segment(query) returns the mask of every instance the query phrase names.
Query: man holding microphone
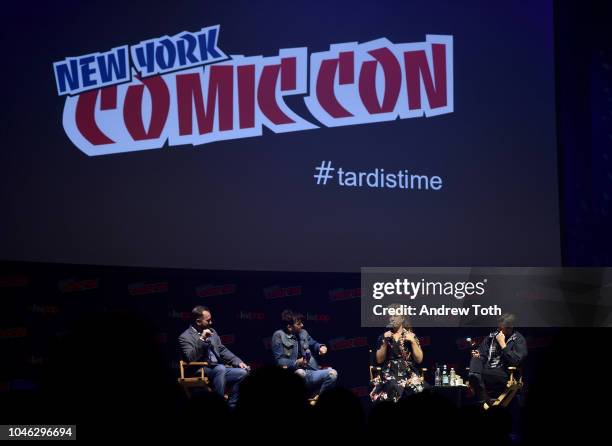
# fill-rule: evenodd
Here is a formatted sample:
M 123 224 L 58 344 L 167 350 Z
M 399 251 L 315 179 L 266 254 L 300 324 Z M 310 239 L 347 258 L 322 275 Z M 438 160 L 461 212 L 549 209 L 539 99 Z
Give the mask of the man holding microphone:
M 526 340 L 518 331 L 514 330 L 515 317 L 511 314 L 503 314 L 498 320 L 498 329 L 483 340 L 477 350 L 473 350 L 470 364 L 469 381 L 476 394 L 476 398 L 487 403 L 491 402 L 490 394 L 496 396 L 502 393 L 509 378 L 508 366 L 518 367 L 528 354 Z

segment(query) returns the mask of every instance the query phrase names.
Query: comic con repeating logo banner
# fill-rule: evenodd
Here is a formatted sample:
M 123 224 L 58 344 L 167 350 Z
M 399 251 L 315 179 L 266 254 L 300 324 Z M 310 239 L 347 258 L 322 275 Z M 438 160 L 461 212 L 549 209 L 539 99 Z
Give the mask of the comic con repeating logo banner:
M 393 43 L 383 38 L 364 43 L 353 42 L 330 45 L 329 51 L 308 54 L 307 47 L 280 49 L 274 57 L 235 55 L 227 55 L 218 45 L 220 29 L 218 24 L 195 32 L 184 32 L 118 47 L 105 52 L 67 58 L 53 64 L 58 95 L 66 97 L 63 115 L 63 126 L 70 140 L 89 156 L 150 149 L 188 144 L 197 145 L 223 140 L 261 136 L 264 126 L 276 133 L 315 129 L 320 126 L 333 127 L 453 113 L 453 38 L 449 35 L 427 35 L 424 42 Z M 289 107 L 285 98 L 302 94 L 306 107 L 318 123 L 299 115 Z

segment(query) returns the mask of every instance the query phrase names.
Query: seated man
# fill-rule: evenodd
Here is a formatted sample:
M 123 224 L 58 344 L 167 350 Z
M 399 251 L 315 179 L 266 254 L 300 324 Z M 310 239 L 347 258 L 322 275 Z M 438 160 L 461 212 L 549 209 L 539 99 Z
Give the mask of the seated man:
M 281 318 L 283 325 L 283 329 L 276 331 L 272 338 L 272 350 L 276 364 L 293 371 L 305 379 L 308 389 L 318 394 L 330 388 L 334 388 L 337 378 L 337 371 L 331 368 L 320 370 L 312 353 L 312 351 L 324 356 L 327 352 L 327 347 L 314 340 L 303 327 L 303 315 L 286 310 L 282 312 Z
M 239 358 L 223 345 L 220 338 L 215 330 L 211 328 L 212 324 L 212 318 L 210 310 L 203 306 L 196 306 L 192 311 L 192 325 L 180 335 L 179 341 L 182 351 L 183 360 L 190 362 L 197 361 L 208 362 L 209 366 L 204 367 L 205 374 L 211 382 L 213 391 L 223 397 L 227 385 L 234 385 L 228 401 L 229 407 L 235 407 L 239 393 L 239 383 L 246 377 L 249 367 Z
M 498 330 L 492 333 L 483 340 L 477 350 L 473 350 L 470 364 L 469 381 L 473 388 L 479 401 L 492 402 L 491 397 L 495 398 L 503 392 L 509 378 L 508 366 L 519 366 L 527 354 L 527 346 L 525 338 L 518 331 L 514 330 L 515 317 L 511 314 L 504 314 L 498 320 Z

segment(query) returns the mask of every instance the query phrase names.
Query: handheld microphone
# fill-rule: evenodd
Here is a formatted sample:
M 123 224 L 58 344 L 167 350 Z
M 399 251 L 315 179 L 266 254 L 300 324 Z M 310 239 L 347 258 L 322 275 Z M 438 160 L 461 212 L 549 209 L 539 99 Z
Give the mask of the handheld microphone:
M 309 363 L 311 358 L 311 353 L 309 349 L 308 349 L 304 351 L 303 357 L 306 362 Z

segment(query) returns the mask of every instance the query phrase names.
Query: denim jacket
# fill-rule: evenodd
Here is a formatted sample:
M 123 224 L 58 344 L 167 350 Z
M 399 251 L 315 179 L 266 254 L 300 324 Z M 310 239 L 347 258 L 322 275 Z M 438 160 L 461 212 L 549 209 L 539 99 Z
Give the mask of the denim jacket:
M 285 366 L 292 371 L 296 369 L 295 363 L 298 358 L 298 341 L 302 344 L 302 353 L 308 349 L 311 351 L 311 358 L 308 365 L 308 369 L 314 370 L 318 370 L 318 364 L 314 358 L 315 352 L 317 355 L 322 344 L 313 339 L 306 330 L 302 329 L 298 336 L 294 334 L 289 334 L 282 330 L 276 331 L 272 337 L 271 346 L 276 364 L 281 366 Z

